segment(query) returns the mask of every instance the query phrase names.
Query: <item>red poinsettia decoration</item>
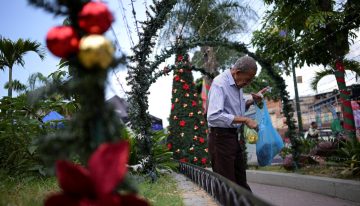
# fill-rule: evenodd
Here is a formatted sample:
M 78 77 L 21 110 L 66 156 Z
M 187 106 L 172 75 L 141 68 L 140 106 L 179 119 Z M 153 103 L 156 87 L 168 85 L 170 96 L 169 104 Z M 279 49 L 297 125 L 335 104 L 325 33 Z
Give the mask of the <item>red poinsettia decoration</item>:
M 189 85 L 185 83 L 184 85 L 183 83 L 183 89 L 185 90 L 189 90 L 190 89 Z
M 56 172 L 58 181 L 61 188 L 62 192 L 54 194 L 47 198 L 45 202 L 45 206 L 62 206 L 66 205 L 73 206 L 101 206 L 138 205 L 149 205 L 146 201 L 142 200 L 131 194 L 120 195 L 114 191 L 116 187 L 124 178 L 127 172 L 126 164 L 128 160 L 129 152 L 129 146 L 127 142 L 121 142 L 114 144 L 103 144 L 93 153 L 88 162 L 88 168 L 85 168 L 77 164 L 62 160 L 57 161 L 56 166 Z
M 172 143 L 168 143 L 167 146 L 168 150 L 171 150 L 172 148 Z
M 180 126 L 183 127 L 187 124 L 186 123 L 184 120 L 181 120 L 179 123 Z
M 180 54 L 177 58 L 177 61 L 182 61 L 183 60 L 183 56 L 181 55 Z
M 193 107 L 197 105 L 197 102 L 193 100 L 192 103 L 192 105 Z
M 201 163 L 205 165 L 207 162 L 207 158 L 202 158 L 201 161 Z
M 179 81 L 180 80 L 180 76 L 176 75 L 175 74 L 174 79 L 175 81 Z M 175 91 L 174 93 L 176 93 Z
M 178 161 L 183 162 L 188 162 L 188 159 L 186 158 L 182 158 Z
M 112 15 L 105 4 L 100 2 L 90 2 L 86 4 L 85 4 L 82 9 L 79 13 L 78 17 L 78 21 L 79 27 L 89 33 L 94 34 L 101 34 L 108 30 L 109 27 L 110 29 L 111 24 L 114 19 Z
M 202 137 L 201 138 L 200 136 L 199 141 L 202 145 L 205 141 L 206 140 Z

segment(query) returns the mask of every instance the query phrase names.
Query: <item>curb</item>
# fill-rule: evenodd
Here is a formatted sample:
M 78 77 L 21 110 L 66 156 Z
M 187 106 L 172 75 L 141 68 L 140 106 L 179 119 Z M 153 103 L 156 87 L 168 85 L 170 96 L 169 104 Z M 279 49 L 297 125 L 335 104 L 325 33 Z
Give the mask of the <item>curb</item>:
M 314 176 L 306 175 L 293 174 L 273 172 L 262 171 L 252 170 L 247 170 L 247 181 L 251 182 L 269 185 L 285 187 L 316 193 L 339 198 L 356 202 L 360 202 L 360 181 L 346 180 L 331 178 Z

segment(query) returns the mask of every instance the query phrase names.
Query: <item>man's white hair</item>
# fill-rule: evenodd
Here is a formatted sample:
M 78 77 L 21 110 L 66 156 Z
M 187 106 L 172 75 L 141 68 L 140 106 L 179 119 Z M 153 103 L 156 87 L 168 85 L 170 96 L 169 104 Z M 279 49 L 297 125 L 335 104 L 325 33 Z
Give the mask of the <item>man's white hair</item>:
M 242 72 L 248 72 L 252 71 L 256 72 L 257 71 L 257 67 L 256 62 L 252 57 L 248 56 L 244 56 L 240 58 L 239 58 L 233 66 L 232 68 L 238 70 Z

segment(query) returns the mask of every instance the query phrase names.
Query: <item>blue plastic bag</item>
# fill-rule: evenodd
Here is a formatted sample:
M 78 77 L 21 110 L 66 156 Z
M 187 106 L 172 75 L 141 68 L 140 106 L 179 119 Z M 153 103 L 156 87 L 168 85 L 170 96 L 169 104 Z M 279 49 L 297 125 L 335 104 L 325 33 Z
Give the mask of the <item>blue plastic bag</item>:
M 256 105 L 256 120 L 258 123 L 259 128 L 258 135 L 258 140 L 256 144 L 256 153 L 259 166 L 263 166 L 270 165 L 273 159 L 281 150 L 284 146 L 282 138 L 273 126 L 271 120 L 270 116 L 267 109 L 266 103 L 264 100 L 262 110 Z

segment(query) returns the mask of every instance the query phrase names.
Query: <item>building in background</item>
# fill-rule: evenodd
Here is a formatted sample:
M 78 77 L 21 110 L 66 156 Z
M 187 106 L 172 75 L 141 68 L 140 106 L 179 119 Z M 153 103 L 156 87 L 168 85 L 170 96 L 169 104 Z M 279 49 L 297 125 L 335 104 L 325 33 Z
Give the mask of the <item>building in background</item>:
M 120 97 L 116 95 L 114 95 L 114 96 L 106 101 L 106 103 L 114 107 L 115 111 L 115 112 L 121 121 L 126 125 L 131 127 L 128 114 L 129 106 L 128 102 L 123 98 Z M 151 125 L 153 131 L 163 130 L 163 126 L 162 119 L 159 118 L 152 115 L 150 115 L 152 126 Z

